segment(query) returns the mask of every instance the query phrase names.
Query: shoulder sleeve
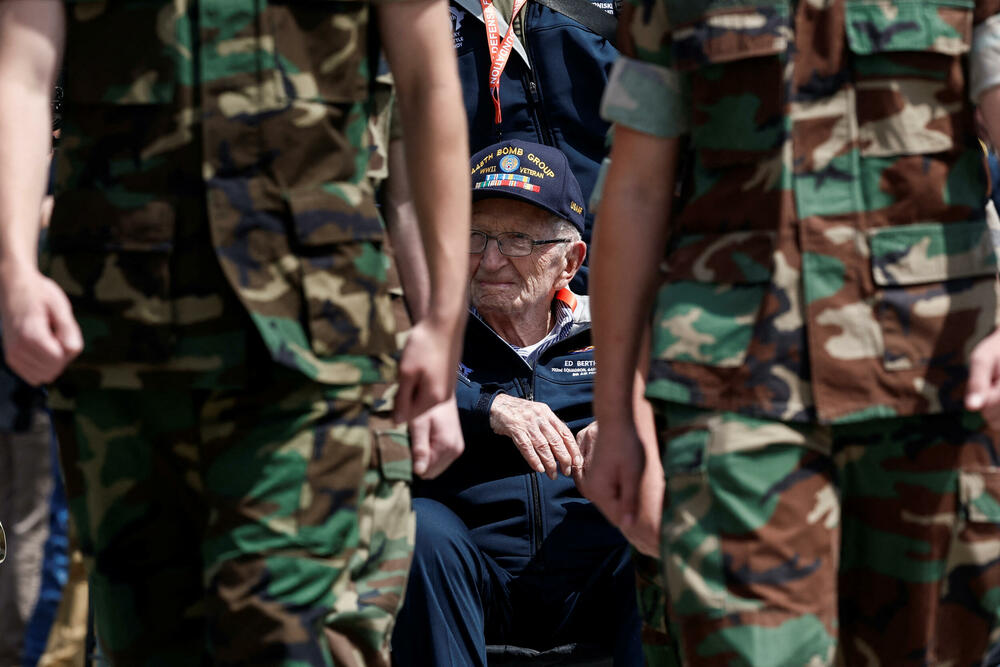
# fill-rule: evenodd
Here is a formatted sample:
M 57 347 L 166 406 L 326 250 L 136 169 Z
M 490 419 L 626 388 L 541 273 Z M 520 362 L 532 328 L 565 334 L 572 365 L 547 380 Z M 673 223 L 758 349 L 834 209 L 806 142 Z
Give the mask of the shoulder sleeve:
M 619 41 L 622 48 L 622 55 L 612 68 L 602 101 L 601 112 L 605 120 L 645 133 L 662 137 L 674 137 L 686 133 L 689 127 L 688 108 L 686 102 L 685 79 L 672 68 L 670 27 L 663 0 L 638 0 L 637 4 L 629 4 L 623 11 L 619 26 Z
M 998 12 L 987 17 L 975 26 L 969 64 L 970 74 L 970 98 L 977 103 L 982 93 L 991 88 L 1000 84 L 1000 9 Z

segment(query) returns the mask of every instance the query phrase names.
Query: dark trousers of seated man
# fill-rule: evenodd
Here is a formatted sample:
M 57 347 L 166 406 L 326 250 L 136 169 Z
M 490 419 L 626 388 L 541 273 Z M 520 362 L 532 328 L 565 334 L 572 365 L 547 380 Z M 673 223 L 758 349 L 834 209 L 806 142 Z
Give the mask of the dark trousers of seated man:
M 481 546 L 490 539 L 481 528 L 473 531 L 446 505 L 428 498 L 414 498 L 417 521 L 416 547 L 404 604 L 397 621 L 392 643 L 394 665 L 486 665 L 486 645 L 504 644 L 541 650 L 573 643 L 603 646 L 614 659 L 615 665 L 641 665 L 643 661 L 630 550 L 626 543 L 610 551 L 595 564 L 580 565 L 586 561 L 539 564 L 535 562 L 517 573 L 503 567 Z

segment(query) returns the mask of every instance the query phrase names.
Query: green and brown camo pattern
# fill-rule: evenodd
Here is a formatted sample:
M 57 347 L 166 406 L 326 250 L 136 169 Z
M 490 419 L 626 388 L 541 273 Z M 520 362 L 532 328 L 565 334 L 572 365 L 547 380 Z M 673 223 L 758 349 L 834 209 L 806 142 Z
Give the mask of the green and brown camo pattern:
M 626 19 L 634 66 L 625 61 L 604 102 L 607 116 L 647 133 L 686 137 L 687 160 L 667 258 L 668 281 L 659 293 L 653 337 L 653 367 L 648 392 L 650 397 L 782 420 L 841 423 L 874 418 L 961 410 L 970 351 L 997 324 L 996 263 L 985 219 L 986 179 L 979 154 L 967 81 L 974 28 L 1000 11 L 998 0 L 865 1 L 861 0 L 639 0 Z
M 662 540 L 670 612 L 684 664 L 705 667 L 740 665 L 864 665 L 869 667 L 994 665 L 1000 663 L 1000 473 L 997 436 L 988 434 L 978 414 L 926 415 L 833 425 L 785 423 L 673 404 L 659 405 L 667 424 L 660 432 L 667 483 Z
M 264 388 L 188 392 L 176 389 L 55 391 L 52 397 L 69 505 L 88 566 L 97 630 L 105 657 L 117 665 L 389 665 L 388 642 L 405 587 L 416 532 L 410 497 L 411 466 L 407 437 L 391 426 L 391 395 L 384 385 L 337 387 L 302 381 L 299 373 L 274 366 L 277 372 L 261 377 Z
M 394 376 L 397 350 L 394 321 L 387 291 L 383 235 L 367 173 L 370 156 L 366 131 L 371 104 L 371 5 L 365 0 L 338 2 L 264 2 L 256 0 L 67 0 L 66 111 L 58 169 L 57 203 L 51 229 L 51 273 L 68 292 L 83 328 L 86 350 L 71 371 L 96 375 L 104 387 L 135 388 L 156 381 L 159 370 L 194 376 L 205 386 L 217 386 L 233 374 L 246 342 L 237 339 L 247 317 L 182 277 L 217 263 L 273 359 L 325 384 L 386 382 Z M 190 257 L 179 229 L 188 225 L 207 228 L 213 252 Z

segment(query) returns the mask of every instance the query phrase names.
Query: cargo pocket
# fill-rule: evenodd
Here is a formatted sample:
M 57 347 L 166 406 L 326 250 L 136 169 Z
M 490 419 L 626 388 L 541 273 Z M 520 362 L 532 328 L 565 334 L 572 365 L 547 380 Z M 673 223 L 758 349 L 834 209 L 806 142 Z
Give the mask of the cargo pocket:
M 142 105 L 171 103 L 175 98 L 178 68 L 191 58 L 188 46 L 189 38 L 184 32 L 188 27 L 187 21 L 173 3 L 150 0 L 128 2 L 67 0 L 65 64 L 65 98 L 70 105 Z M 152 48 L 147 39 L 155 39 L 158 43 Z M 122 36 L 136 36 L 132 40 Z
M 954 149 L 956 136 L 961 137 L 970 129 L 964 127 L 965 83 L 961 56 L 970 50 L 974 1 L 969 0 L 912 0 L 893 4 L 892 17 L 882 3 L 848 2 L 846 6 L 846 28 L 848 45 L 853 55 L 857 118 L 861 156 L 883 157 L 946 152 Z
M 412 468 L 409 438 L 406 427 L 396 427 L 388 415 L 372 414 L 369 421 L 373 442 L 371 463 L 366 474 L 359 514 L 358 558 L 353 558 L 351 566 L 351 584 L 360 596 L 360 601 L 370 625 L 372 648 L 378 651 L 391 635 L 394 618 L 400 608 L 413 552 L 416 528 L 411 496 Z
M 754 3 L 741 8 L 733 8 L 731 2 L 686 3 L 681 0 L 668 2 L 671 17 L 691 18 L 672 31 L 672 52 L 675 70 L 687 73 L 690 83 L 690 119 L 692 140 L 703 167 L 715 168 L 754 163 L 778 155 L 786 135 L 783 105 L 785 99 L 784 88 L 785 52 L 788 45 L 789 2 Z
M 975 344 L 993 330 L 996 320 L 997 278 L 997 261 L 988 227 L 984 220 L 954 223 L 924 223 L 870 230 L 869 235 L 873 279 L 876 286 L 875 309 L 884 340 L 884 366 L 891 371 L 917 369 L 931 364 L 941 367 L 964 367 Z
M 124 208 L 98 192 L 72 191 L 59 195 L 48 236 L 48 272 L 68 295 L 84 336 L 84 349 L 79 362 L 155 362 L 164 360 L 171 354 L 173 341 L 170 279 L 175 227 L 173 202 L 157 200 L 132 208 Z
M 652 343 L 654 359 L 694 363 L 718 367 L 738 367 L 745 361 L 761 306 L 770 284 L 775 236 L 773 232 L 752 231 L 715 235 L 691 235 L 683 237 L 668 256 L 668 282 L 660 289 L 657 300 Z
M 942 580 L 942 604 L 960 605 L 959 619 L 975 618 L 987 622 L 982 626 L 965 628 L 973 630 L 972 638 L 981 630 L 983 638 L 991 629 L 995 632 L 1000 616 L 1000 603 L 997 599 L 997 591 L 1000 584 L 1000 553 L 997 546 L 1000 542 L 1000 468 L 983 466 L 962 468 L 958 473 L 959 491 L 958 516 L 953 530 Z M 956 621 L 956 614 L 938 614 L 938 637 L 941 644 L 954 640 L 963 620 Z M 953 646 L 947 653 L 955 653 Z
M 292 215 L 294 253 L 299 260 L 303 307 L 312 351 L 319 357 L 346 355 L 372 356 L 395 353 L 395 320 L 388 288 L 388 259 L 382 251 L 383 232 L 370 195 L 351 184 L 332 184 L 324 188 L 298 189 L 287 193 Z

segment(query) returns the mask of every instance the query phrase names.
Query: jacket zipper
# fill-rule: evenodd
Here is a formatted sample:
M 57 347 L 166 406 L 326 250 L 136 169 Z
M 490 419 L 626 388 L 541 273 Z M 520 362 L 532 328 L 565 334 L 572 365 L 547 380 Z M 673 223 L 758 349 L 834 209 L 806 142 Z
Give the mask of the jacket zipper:
M 541 143 L 554 146 L 554 140 L 550 129 L 544 118 L 544 114 L 540 112 L 542 105 L 534 75 L 534 69 L 529 45 L 525 37 L 524 18 L 526 12 L 519 14 L 514 20 L 514 30 L 525 49 L 525 55 L 528 60 L 528 65 L 522 73 L 522 85 L 526 85 L 529 93 L 531 114 L 540 135 Z
M 539 553 L 541 548 L 542 534 L 543 529 L 541 515 L 542 510 L 538 477 L 539 473 L 531 472 L 530 477 L 532 500 L 534 510 L 533 533 L 532 537 L 535 548 L 535 556 Z
M 542 508 L 540 488 L 538 480 L 538 473 L 533 471 L 528 473 L 530 482 L 531 494 L 531 501 L 533 510 L 532 535 L 532 543 L 534 546 L 534 556 L 538 553 L 540 549 L 543 537 Z M 534 373 L 532 370 L 532 378 L 522 386 L 522 393 L 528 401 L 534 400 Z

